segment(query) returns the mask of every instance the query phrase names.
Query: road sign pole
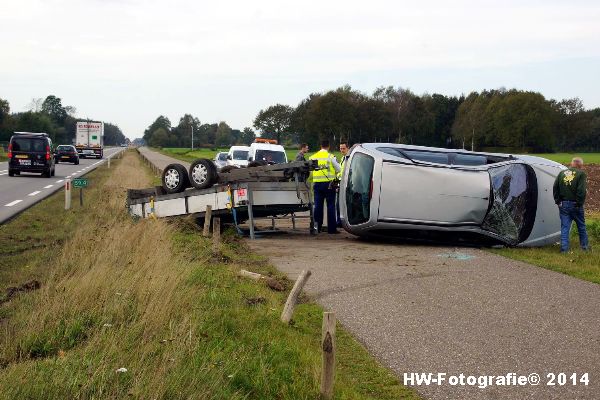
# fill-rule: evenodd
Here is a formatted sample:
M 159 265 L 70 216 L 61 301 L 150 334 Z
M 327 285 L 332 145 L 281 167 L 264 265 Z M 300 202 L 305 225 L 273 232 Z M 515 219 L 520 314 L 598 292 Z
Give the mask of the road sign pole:
M 69 210 L 71 206 L 71 180 L 69 179 L 68 178 L 65 182 L 65 210 Z
M 80 206 L 83 206 L 83 188 L 80 188 L 79 191 Z

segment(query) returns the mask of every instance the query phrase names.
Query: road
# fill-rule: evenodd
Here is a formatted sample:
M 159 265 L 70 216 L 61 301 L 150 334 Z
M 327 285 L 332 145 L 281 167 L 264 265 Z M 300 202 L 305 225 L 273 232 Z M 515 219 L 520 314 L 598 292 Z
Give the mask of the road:
M 0 162 L 0 224 L 4 223 L 28 208 L 57 191 L 63 188 L 65 179 L 70 178 L 74 178 L 82 176 L 94 169 L 106 161 L 108 157 L 112 157 L 125 148 L 106 148 L 103 159 L 81 159 L 79 165 L 67 164 L 60 163 L 56 165 L 56 172 L 54 177 L 48 178 L 41 177 L 40 174 L 21 174 L 20 176 L 8 177 L 8 162 Z

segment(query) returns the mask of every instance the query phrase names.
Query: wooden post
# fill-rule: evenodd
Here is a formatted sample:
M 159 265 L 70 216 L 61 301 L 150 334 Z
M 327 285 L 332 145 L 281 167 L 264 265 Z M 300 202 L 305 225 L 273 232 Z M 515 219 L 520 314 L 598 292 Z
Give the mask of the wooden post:
M 212 207 L 211 205 L 207 205 L 205 214 L 204 223 L 203 236 L 205 237 L 209 237 L 210 231 L 210 227 L 212 215 Z
M 298 298 L 303 288 L 311 274 L 311 270 L 303 270 L 300 275 L 297 279 L 289 295 L 284 307 L 283 311 L 281 315 L 281 321 L 287 324 L 289 323 L 293 315 L 294 309 L 298 301 Z
M 111 161 L 111 157 L 109 155 L 108 160 L 108 168 L 110 168 Z
M 221 233 L 221 229 L 220 218 L 216 216 L 213 220 L 213 253 L 217 253 L 220 251 Z
M 333 396 L 333 392 L 335 376 L 335 350 L 336 346 L 335 335 L 336 321 L 334 312 L 324 312 L 323 316 L 322 331 L 322 368 L 320 394 L 323 399 L 331 399 Z

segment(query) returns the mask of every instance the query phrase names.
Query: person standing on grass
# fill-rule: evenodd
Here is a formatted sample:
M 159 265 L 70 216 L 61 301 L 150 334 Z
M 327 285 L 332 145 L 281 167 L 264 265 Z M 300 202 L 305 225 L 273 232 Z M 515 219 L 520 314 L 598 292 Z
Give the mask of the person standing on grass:
M 296 156 L 295 161 L 306 161 L 306 157 L 305 156 L 306 154 L 309 150 L 308 144 L 304 143 L 302 143 L 299 147 L 299 151 Z
M 559 212 L 561 224 L 561 253 L 569 252 L 569 236 L 572 223 L 574 220 L 578 229 L 580 245 L 583 250 L 589 250 L 589 245 L 585 222 L 584 209 L 584 205 L 586 197 L 586 174 L 582 171 L 583 161 L 579 156 L 572 159 L 572 160 L 569 168 L 560 172 L 555 181 L 553 188 L 554 199 L 559 208 Z

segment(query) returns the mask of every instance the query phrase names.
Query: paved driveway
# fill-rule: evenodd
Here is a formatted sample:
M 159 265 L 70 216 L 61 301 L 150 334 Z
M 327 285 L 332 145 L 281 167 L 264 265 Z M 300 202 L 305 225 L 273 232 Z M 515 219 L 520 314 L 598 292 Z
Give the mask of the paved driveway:
M 338 318 L 368 349 L 403 380 L 404 373 L 418 372 L 474 375 L 539 374 L 543 382 L 537 386 L 475 388 L 445 383 L 441 385 L 415 386 L 418 392 L 431 399 L 600 399 L 600 286 L 476 249 L 420 246 L 365 242 L 345 234 L 332 237 L 323 233 L 315 239 L 306 234 L 296 233 L 249 241 L 255 251 L 267 255 L 274 265 L 295 279 L 302 269 L 310 268 L 313 273 L 305 289 L 328 309 L 335 311 Z M 567 384 L 563 386 L 547 386 L 547 373 L 589 373 L 590 386 Z

